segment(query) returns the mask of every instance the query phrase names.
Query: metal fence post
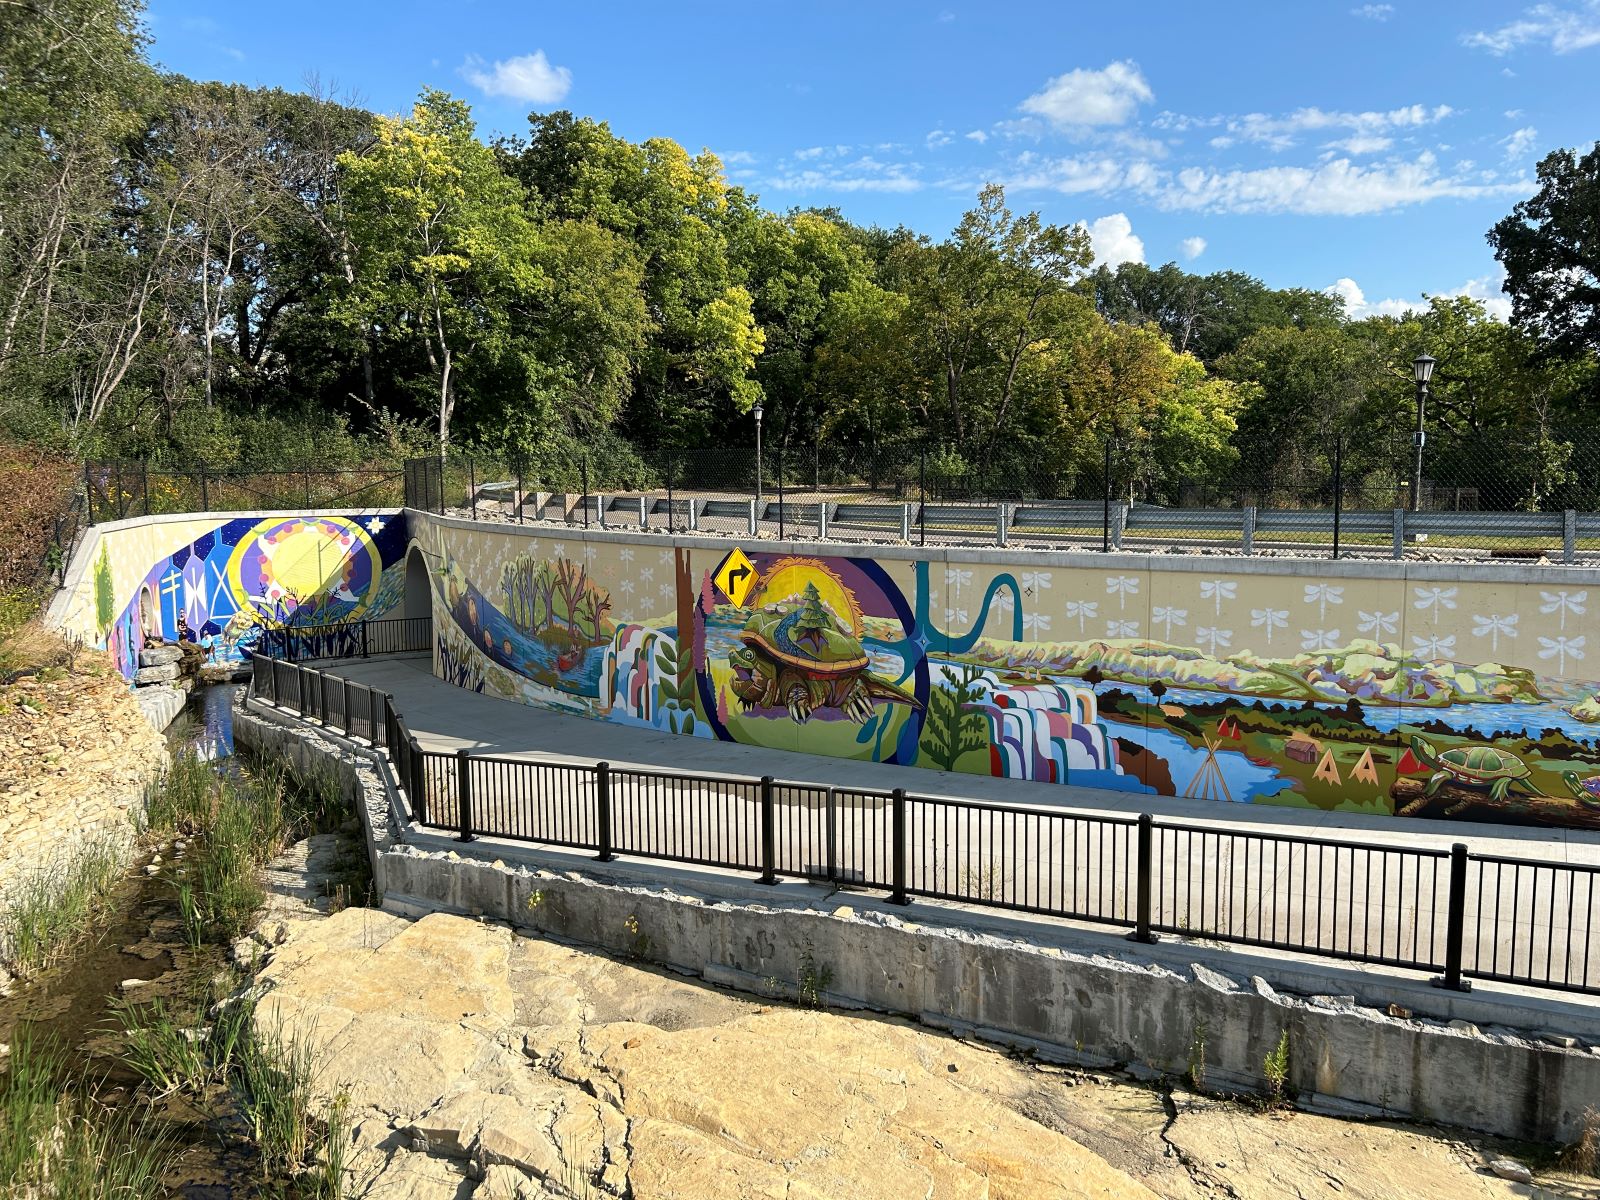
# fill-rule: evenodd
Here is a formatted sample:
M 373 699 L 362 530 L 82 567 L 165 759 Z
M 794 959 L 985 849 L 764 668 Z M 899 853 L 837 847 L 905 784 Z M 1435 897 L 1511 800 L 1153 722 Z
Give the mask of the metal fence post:
M 517 468 L 516 483 L 516 504 L 518 523 L 522 525 L 525 521 L 525 506 L 524 471 L 520 461 Z
M 1007 506 L 1003 500 L 996 503 L 996 545 L 1003 548 L 1007 543 Z
M 369 658 L 369 648 L 368 623 L 364 618 L 359 624 L 361 655 L 363 659 Z
M 1242 553 L 1248 556 L 1253 554 L 1256 522 L 1256 506 L 1250 505 L 1244 507 L 1242 511 Z
M 471 519 L 477 520 L 477 500 L 478 496 L 476 483 L 475 460 L 474 456 L 468 455 L 469 483 L 469 507 Z
M 906 833 L 905 792 L 903 788 L 895 788 L 892 793 L 892 875 L 893 887 L 889 902 L 900 905 L 907 905 L 911 902 L 906 891 L 907 858 Z
M 583 522 L 585 529 L 589 527 L 589 482 L 587 460 L 585 456 L 581 461 L 582 500 Z
M 786 511 L 783 472 L 783 465 L 784 455 L 781 449 L 777 457 L 776 476 L 776 485 L 778 509 L 778 532 L 779 540 L 783 540 L 786 535 Z
M 1112 440 L 1107 436 L 1105 443 L 1103 471 L 1103 525 L 1102 552 L 1109 552 L 1112 544 L 1111 527 L 1112 484 L 1111 480 L 1112 462 Z
M 1136 855 L 1136 898 L 1135 929 L 1131 936 L 1132 940 L 1148 944 L 1156 942 L 1158 938 L 1152 931 L 1153 833 L 1153 819 L 1150 813 L 1141 813 L 1138 820 Z
M 609 862 L 614 860 L 610 797 L 610 770 L 609 763 L 603 761 L 596 764 L 595 772 L 596 788 L 598 850 L 596 861 Z
M 374 749 L 380 745 L 379 732 L 380 694 L 376 689 L 368 688 L 369 704 L 369 743 Z
M 1335 439 L 1333 466 L 1333 539 L 1332 556 L 1336 561 L 1340 556 L 1341 549 L 1342 503 L 1343 484 L 1342 453 L 1343 439 L 1341 435 Z
M 757 514 L 757 501 L 752 497 L 748 502 L 748 533 L 752 537 L 756 536 L 758 527 L 757 523 L 758 519 Z
M 1563 512 L 1563 563 L 1571 565 L 1575 560 L 1576 550 L 1577 523 L 1575 510 L 1568 509 Z
M 92 526 L 95 522 L 94 501 L 94 492 L 92 480 L 92 469 L 91 462 L 86 459 L 84 465 L 85 506 L 86 510 L 87 524 Z
M 1392 559 L 1402 559 L 1404 554 L 1405 532 L 1405 509 L 1396 508 L 1392 510 Z
M 692 532 L 698 530 L 698 521 L 697 502 L 696 498 L 691 496 L 687 499 L 688 513 L 688 530 Z
M 826 790 L 826 836 L 827 844 L 825 854 L 826 878 L 830 881 L 835 880 L 837 875 L 837 793 L 835 788 L 830 786 Z
M 667 516 L 667 530 L 669 534 L 676 532 L 673 475 L 670 468 L 667 477 L 667 497 L 668 501 Z
M 428 825 L 427 784 L 420 745 L 413 736 L 408 738 L 406 745 L 407 764 L 404 771 L 404 782 L 408 791 L 413 810 L 418 816 L 419 824 Z
M 760 779 L 761 884 L 776 885 L 776 834 L 774 797 L 773 793 L 774 783 L 773 777 L 769 775 Z
M 910 542 L 910 504 L 901 504 L 901 541 Z M 919 521 L 921 525 L 921 534 L 922 544 L 925 545 L 926 532 L 924 519 L 921 511 L 925 506 L 919 505 Z
M 457 751 L 457 776 L 458 810 L 460 834 L 456 840 L 462 842 L 470 842 L 475 840 L 472 831 L 472 801 L 469 751 L 464 748 Z
M 354 706 L 353 699 L 353 682 L 347 678 L 342 678 L 343 693 L 342 700 L 343 731 L 348 736 L 353 735 L 353 710 Z
M 1445 989 L 1457 991 L 1471 991 L 1471 983 L 1462 979 L 1462 966 L 1468 859 L 1468 847 L 1460 842 L 1451 846 L 1444 971 L 1442 976 L 1434 980 L 1435 985 Z
M 141 459 L 144 508 L 144 515 L 148 517 L 150 513 L 150 496 L 148 459 Z
M 818 535 L 820 540 L 828 540 L 828 517 L 830 505 L 826 500 L 820 500 L 818 508 Z
M 649 502 L 647 496 L 641 495 L 639 498 L 639 525 L 642 530 L 648 529 L 649 525 L 648 518 L 648 506 Z

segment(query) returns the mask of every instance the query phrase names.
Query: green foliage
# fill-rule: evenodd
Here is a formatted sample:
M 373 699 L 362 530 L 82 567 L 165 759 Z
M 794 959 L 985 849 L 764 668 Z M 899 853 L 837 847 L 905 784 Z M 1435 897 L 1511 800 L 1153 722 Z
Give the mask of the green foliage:
M 982 668 L 963 664 L 953 686 L 935 686 L 930 692 L 928 713 L 919 747 L 928 764 L 950 772 L 963 755 L 971 751 L 987 749 L 989 745 L 988 723 L 984 715 L 971 709 L 971 704 L 982 696 L 982 689 L 977 685 L 983 674 Z
M 656 662 L 657 673 L 656 704 L 667 711 L 669 728 L 675 734 L 693 734 L 696 724 L 698 686 L 693 667 L 693 645 L 690 639 L 683 637 L 670 645 L 664 644 L 657 650 Z
M 833 974 L 831 967 L 818 963 L 810 946 L 807 946 L 802 957 L 797 985 L 797 1001 L 802 1007 L 823 1008 L 823 995 L 832 984 Z
M 1273 1050 L 1266 1055 L 1263 1064 L 1263 1076 L 1267 1085 L 1267 1100 L 1270 1106 L 1277 1106 L 1285 1101 L 1290 1064 L 1290 1049 L 1289 1032 L 1285 1028 Z
M 0 960 L 14 975 L 31 976 L 60 960 L 96 927 L 105 911 L 110 894 L 123 874 L 125 855 L 123 845 L 114 837 L 104 836 L 84 845 L 76 851 L 24 874 L 9 892 L 4 912 L 0 916 Z

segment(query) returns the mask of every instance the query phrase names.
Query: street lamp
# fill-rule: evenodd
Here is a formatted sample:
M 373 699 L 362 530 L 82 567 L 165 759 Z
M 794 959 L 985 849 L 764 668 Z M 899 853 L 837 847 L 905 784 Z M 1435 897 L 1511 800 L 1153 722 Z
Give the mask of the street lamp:
M 1413 362 L 1417 412 L 1414 446 L 1415 457 L 1411 498 L 1413 511 L 1419 511 L 1422 482 L 1423 458 L 1425 442 L 1424 424 L 1426 401 L 1436 360 L 1424 352 L 1418 355 Z
M 758 511 L 761 505 L 763 480 L 762 475 L 762 422 L 764 410 L 761 403 L 757 401 L 753 411 L 755 422 L 756 444 L 756 498 Z

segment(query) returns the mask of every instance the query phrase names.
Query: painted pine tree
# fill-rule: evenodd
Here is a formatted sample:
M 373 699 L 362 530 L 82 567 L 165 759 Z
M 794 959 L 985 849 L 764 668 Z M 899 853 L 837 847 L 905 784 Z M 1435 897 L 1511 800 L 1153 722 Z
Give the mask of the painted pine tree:
M 930 697 L 927 716 L 920 744 L 921 751 L 932 764 L 944 770 L 954 770 L 959 759 L 970 751 L 987 749 L 989 745 L 988 723 L 984 715 L 972 709 L 971 704 L 983 695 L 979 684 L 983 669 L 965 664 L 955 682 L 933 687 Z

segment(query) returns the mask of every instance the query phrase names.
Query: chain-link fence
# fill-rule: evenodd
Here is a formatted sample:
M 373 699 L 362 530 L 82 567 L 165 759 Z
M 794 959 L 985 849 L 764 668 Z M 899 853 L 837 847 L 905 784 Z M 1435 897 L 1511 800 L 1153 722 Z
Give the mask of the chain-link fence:
M 345 468 L 320 466 L 267 470 L 157 467 L 139 460 L 104 460 L 85 463 L 83 481 L 90 524 L 147 515 L 193 512 L 294 511 L 399 507 L 407 493 L 400 467 L 384 465 Z
M 1145 441 L 1089 438 L 1055 460 L 1021 460 L 1015 454 L 965 455 L 940 445 L 839 446 L 820 443 L 708 448 L 662 454 L 621 471 L 578 460 L 536 474 L 507 461 L 461 452 L 407 464 L 407 496 L 414 507 L 483 519 L 723 534 L 926 544 L 1000 544 L 1028 547 L 1384 557 L 1492 557 L 1573 562 L 1600 555 L 1600 435 L 1585 431 L 1436 436 L 1418 449 L 1410 435 L 1379 439 L 1338 436 L 1274 449 L 1270 461 L 1164 462 Z

